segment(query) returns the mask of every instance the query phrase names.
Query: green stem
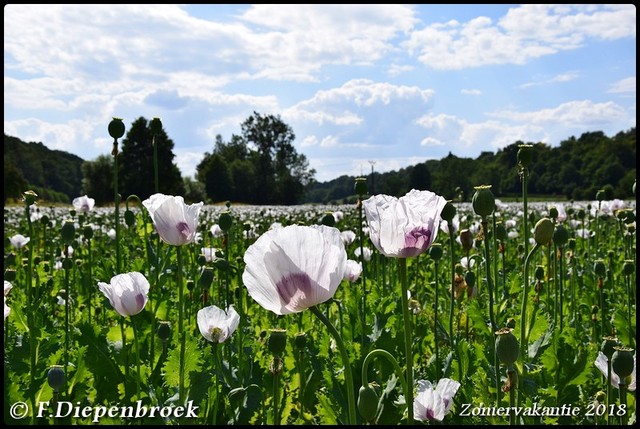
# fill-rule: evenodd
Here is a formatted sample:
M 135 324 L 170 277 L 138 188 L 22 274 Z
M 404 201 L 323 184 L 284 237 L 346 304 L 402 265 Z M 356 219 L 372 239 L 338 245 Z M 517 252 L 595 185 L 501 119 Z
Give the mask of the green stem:
M 516 425 L 516 413 L 514 412 L 516 404 L 515 398 L 515 394 L 517 383 L 518 376 L 517 375 L 517 371 L 512 367 L 507 369 L 507 376 L 508 380 L 512 375 L 513 377 L 512 383 L 509 392 L 509 398 L 510 410 L 513 411 L 509 413 L 509 425 Z
M 523 221 L 524 243 L 524 254 L 527 255 L 529 246 L 529 238 L 528 215 L 528 204 L 527 193 L 528 173 L 529 175 L 528 168 L 523 167 L 521 173 L 522 171 L 522 185 L 523 207 Z
M 404 328 L 405 352 L 406 366 L 406 376 L 408 386 L 413 386 L 413 367 L 412 342 L 411 320 L 408 305 L 408 298 L 407 293 L 408 289 L 406 271 L 406 258 L 398 258 L 398 269 L 400 278 L 401 288 L 402 310 L 403 314 Z M 413 425 L 414 421 L 413 414 L 413 389 L 406 391 L 406 397 L 408 417 L 406 424 Z
M 439 356 L 438 334 L 437 336 L 438 328 L 438 291 L 439 287 L 438 280 L 438 263 L 439 262 L 435 261 L 435 287 L 434 320 L 434 330 L 435 350 L 436 372 L 436 379 L 440 379 L 441 368 Z
M 558 259 L 559 271 L 558 275 L 559 281 L 558 286 L 557 284 L 556 290 L 560 289 L 559 290 L 559 313 L 560 331 L 563 332 L 563 288 L 564 284 L 563 261 L 563 251 L 562 247 L 558 248 L 559 255 Z
M 179 389 L 179 399 L 180 403 L 183 403 L 185 399 L 184 394 L 184 371 L 185 349 L 185 339 L 186 339 L 184 327 L 184 288 L 182 276 L 182 269 L 181 246 L 176 246 L 177 266 L 177 277 L 179 297 L 178 312 L 178 327 L 180 339 Z
M 351 366 L 347 352 L 341 337 L 336 329 L 329 320 L 316 306 L 312 306 L 310 309 L 328 329 L 330 333 L 333 337 L 340 352 L 345 370 L 344 372 L 347 392 L 348 404 L 348 424 L 352 425 L 356 425 L 356 407 L 355 394 Z
M 120 236 L 119 208 L 120 202 L 120 197 L 118 191 L 118 160 L 117 139 L 114 139 L 114 195 L 115 211 L 114 215 L 115 221 L 115 236 L 116 258 L 116 273 L 120 273 L 121 252 L 119 244 Z
M 280 368 L 282 364 L 280 357 L 276 355 L 273 359 L 273 398 L 274 415 L 273 426 L 280 425 L 280 417 L 279 400 L 280 402 L 279 393 L 279 380 Z
M 454 335 L 453 324 L 454 316 L 455 294 L 455 267 L 454 244 L 454 233 L 452 227 L 449 228 L 450 244 L 451 276 L 451 293 L 449 321 L 449 332 L 451 347 L 453 347 L 454 341 Z
M 392 354 L 385 350 L 381 349 L 374 349 L 366 355 L 362 365 L 362 373 L 361 377 L 363 386 L 368 386 L 368 368 L 374 357 L 379 356 L 385 357 L 391 363 L 399 377 L 401 383 L 406 397 L 408 397 L 409 387 L 405 378 L 403 375 L 403 372 L 397 361 Z M 409 406 L 413 407 L 412 402 Z
M 137 400 L 141 399 L 140 396 L 140 383 L 141 379 L 139 349 L 138 332 L 135 321 L 135 316 L 131 316 L 131 321 L 132 327 L 134 334 L 134 342 L 136 358 L 136 369 L 137 373 L 136 384 Z
M 124 316 L 122 316 L 121 319 L 120 323 L 122 343 L 122 348 L 124 367 L 125 381 L 127 377 L 128 379 L 129 369 L 128 360 L 128 356 L 126 348 L 126 342 L 125 321 Z
M 365 350 L 365 340 L 366 318 L 366 301 L 367 297 L 366 282 L 365 263 L 364 254 L 364 240 L 362 227 L 363 223 L 363 209 L 362 204 L 360 201 L 358 205 L 359 211 L 359 233 L 360 255 L 360 259 L 362 266 L 362 271 L 361 275 L 362 283 L 362 309 L 361 324 L 362 322 L 361 331 L 361 350 Z
M 611 373 L 612 371 L 611 358 L 607 358 L 607 378 L 605 381 L 607 389 L 606 390 L 606 400 L 607 420 L 607 424 L 611 425 L 611 415 L 609 406 L 612 403 L 611 398 Z
M 626 415 L 628 411 L 626 404 L 627 388 L 626 381 L 622 376 L 619 383 L 620 405 L 620 409 L 623 411 L 620 416 L 620 424 L 624 426 L 628 423 L 626 423 Z
M 530 262 L 533 255 L 540 247 L 540 246 L 537 242 L 525 259 L 524 270 L 524 280 L 520 321 L 520 357 L 522 360 L 522 376 L 520 379 L 518 394 L 518 403 L 520 406 L 522 399 L 522 385 L 526 372 L 526 355 L 528 336 L 526 330 L 526 319 L 527 305 L 529 290 L 529 279 L 528 275 Z
M 488 223 L 485 217 L 483 217 L 481 223 L 484 236 L 485 258 L 485 263 L 489 300 L 489 314 L 492 332 L 495 332 L 498 328 L 495 320 L 494 309 L 494 299 L 493 284 L 491 274 L 489 238 L 487 227 Z M 495 335 L 492 335 L 493 343 L 492 349 L 493 351 L 495 375 L 496 395 L 496 405 L 498 406 L 500 402 L 500 387 L 499 364 L 497 356 L 495 352 L 495 343 L 496 339 Z

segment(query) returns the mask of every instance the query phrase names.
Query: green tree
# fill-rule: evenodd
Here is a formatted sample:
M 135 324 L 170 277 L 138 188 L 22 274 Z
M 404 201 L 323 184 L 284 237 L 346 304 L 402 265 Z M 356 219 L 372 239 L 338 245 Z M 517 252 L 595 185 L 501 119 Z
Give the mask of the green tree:
M 6 204 L 9 199 L 19 199 L 23 192 L 27 190 L 27 182 L 24 178 L 21 172 L 11 160 L 4 157 L 4 203 Z
M 152 144 L 153 136 L 149 122 L 143 116 L 133 122 L 121 144 L 121 150 L 119 156 L 119 189 L 123 199 L 132 194 L 136 195 L 143 201 L 155 192 L 154 177 L 153 148 Z M 184 185 L 180 171 L 174 161 L 175 156 L 173 152 L 174 143 L 168 136 L 163 127 L 155 138 L 157 146 L 159 181 L 159 192 L 170 195 L 184 195 Z
M 93 161 L 85 161 L 81 167 L 83 175 L 82 184 L 82 193 L 87 195 L 95 200 L 96 205 L 103 205 L 109 202 L 113 202 L 113 157 L 110 155 L 100 155 Z

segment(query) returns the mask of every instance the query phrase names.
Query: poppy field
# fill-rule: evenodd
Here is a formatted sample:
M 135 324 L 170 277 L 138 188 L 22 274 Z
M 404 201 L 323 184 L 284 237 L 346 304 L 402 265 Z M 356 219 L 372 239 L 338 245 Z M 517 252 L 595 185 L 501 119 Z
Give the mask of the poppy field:
M 471 202 L 449 201 L 432 192 L 413 190 L 402 197 L 368 195 L 364 178 L 353 184 L 359 199 L 355 205 L 259 206 L 186 204 L 181 196 L 155 194 L 144 200 L 131 195 L 118 207 L 95 207 L 90 196 L 77 197 L 69 207 L 51 207 L 40 203 L 36 194 L 26 191 L 22 205 L 4 209 L 4 415 L 8 424 L 115 424 L 418 425 L 434 423 L 452 425 L 635 424 L 636 260 L 635 201 L 606 200 L 600 192 L 593 201 L 550 203 L 528 202 L 502 203 L 487 186 L 478 186 Z

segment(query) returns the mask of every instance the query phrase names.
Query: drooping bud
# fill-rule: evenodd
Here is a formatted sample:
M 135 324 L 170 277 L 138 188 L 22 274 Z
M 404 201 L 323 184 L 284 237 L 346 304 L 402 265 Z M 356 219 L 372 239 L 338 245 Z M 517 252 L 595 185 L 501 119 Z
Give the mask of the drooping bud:
M 474 243 L 474 239 L 473 235 L 469 229 L 464 229 L 460 231 L 460 239 L 463 249 L 465 252 L 469 252 L 472 248 Z
M 369 423 L 374 423 L 377 414 L 379 398 L 371 383 L 368 383 L 367 386 L 360 386 L 359 393 L 357 403 L 358 410 L 365 421 Z
M 503 328 L 495 332 L 497 336 L 496 343 L 496 353 L 500 361 L 510 368 L 517 360 L 519 355 L 519 344 L 517 339 L 513 334 L 511 328 Z
M 468 287 L 472 289 L 475 285 L 476 277 L 474 272 L 472 271 L 466 271 L 465 276 L 465 283 L 466 283 Z
M 544 267 L 541 265 L 537 265 L 535 271 L 535 276 L 536 280 L 540 281 L 544 280 L 544 275 L 545 275 L 544 271 Z
M 491 190 L 491 185 L 483 185 L 474 187 L 476 191 L 472 198 L 472 203 L 473 209 L 475 213 L 483 218 L 491 215 L 495 210 L 496 206 L 495 202 L 495 198 Z
M 212 283 L 214 278 L 214 271 L 208 268 L 203 268 L 198 282 L 199 287 L 206 289 L 210 287 Z
M 124 213 L 124 218 L 125 222 L 128 227 L 133 227 L 131 226 L 135 225 L 135 216 L 133 212 L 131 210 L 127 209 Z
M 455 206 L 453 205 L 451 201 L 447 201 L 444 206 L 442 210 L 440 215 L 442 219 L 450 223 L 455 216 L 457 210 Z
M 596 192 L 596 200 L 600 202 L 604 200 L 606 195 L 604 190 L 602 189 L 601 189 Z
M 554 226 L 552 222 L 549 218 L 544 217 L 537 222 L 534 228 L 534 238 L 537 244 L 541 245 L 545 245 L 549 243 L 552 239 L 554 230 Z

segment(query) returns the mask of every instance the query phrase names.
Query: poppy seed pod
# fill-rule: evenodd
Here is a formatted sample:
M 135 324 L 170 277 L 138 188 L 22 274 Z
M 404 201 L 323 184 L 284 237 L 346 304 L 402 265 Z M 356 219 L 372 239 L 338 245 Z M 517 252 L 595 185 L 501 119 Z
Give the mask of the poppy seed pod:
M 540 281 L 544 280 L 544 267 L 541 265 L 537 265 L 535 271 L 535 276 L 536 280 Z
M 519 147 L 517 154 L 517 161 L 519 165 L 526 168 L 531 162 L 533 153 L 532 151 L 533 145 L 522 144 L 517 146 Z
M 59 365 L 53 365 L 49 370 L 47 376 L 47 380 L 49 385 L 56 393 L 60 391 L 64 386 L 65 382 L 65 375 L 64 368 Z
M 509 328 L 514 329 L 516 325 L 516 322 L 514 318 L 509 318 L 506 323 L 506 327 Z
M 634 366 L 634 358 L 632 353 L 633 349 L 627 347 L 617 346 L 613 348 L 615 350 L 612 356 L 612 369 L 622 380 L 628 376 L 633 372 Z
M 552 219 L 557 219 L 558 217 L 558 209 L 555 207 L 551 207 L 549 210 L 549 217 Z
M 495 332 L 497 336 L 496 343 L 496 353 L 500 361 L 510 368 L 517 360 L 519 355 L 519 345 L 518 341 L 512 332 L 512 328 L 503 328 Z
M 453 205 L 451 201 L 447 201 L 444 206 L 442 210 L 440 215 L 442 219 L 448 222 L 451 222 L 454 217 L 455 217 L 457 210 L 455 206 Z
M 75 227 L 73 222 L 69 221 L 65 221 L 62 226 L 61 229 L 61 236 L 64 243 L 68 245 L 72 243 L 74 241 L 75 235 Z
M 555 228 L 553 235 L 553 240 L 554 244 L 558 247 L 562 247 L 563 246 L 568 242 L 569 238 L 569 234 L 566 228 L 562 225 L 557 225 Z
M 16 280 L 16 271 L 12 269 L 8 269 L 4 271 L 4 280 L 11 282 Z
M 438 261 L 442 258 L 443 254 L 442 246 L 438 243 L 434 243 L 429 250 L 429 254 L 434 261 Z
M 271 353 L 275 355 L 281 355 L 284 351 L 286 347 L 286 330 L 282 329 L 270 329 L 270 334 L 268 340 L 268 347 Z
M 603 278 L 606 276 L 606 268 L 603 259 L 599 259 L 594 262 L 594 271 L 597 276 Z
M 150 122 L 149 126 L 152 133 L 152 134 L 157 135 L 162 131 L 162 123 L 160 118 L 156 117 L 154 117 Z
M 355 179 L 354 191 L 355 189 L 356 194 L 361 195 L 366 195 L 368 191 L 366 180 L 367 179 L 363 177 L 359 177 Z
M 545 245 L 549 243 L 552 239 L 554 230 L 554 226 L 552 222 L 549 218 L 544 217 L 537 222 L 534 228 L 534 238 L 537 244 L 541 245 Z
M 600 351 L 610 360 L 614 352 L 614 347 L 619 345 L 617 337 L 611 336 L 605 336 L 602 341 Z
M 25 205 L 29 206 L 34 205 L 38 196 L 34 191 L 30 190 L 23 192 L 22 197 L 25 204 Z
M 228 232 L 230 229 L 232 225 L 233 221 L 233 219 L 229 211 L 225 211 L 223 212 L 222 212 L 219 218 L 218 224 L 223 232 Z
M 93 229 L 90 225 L 86 225 L 83 229 L 83 235 L 85 239 L 90 240 L 93 236 Z
M 357 405 L 359 411 L 364 420 L 369 423 L 373 423 L 377 414 L 378 408 L 378 404 L 379 400 L 378 395 L 370 383 L 366 386 L 361 386 L 359 390 Z
M 160 321 L 158 322 L 157 333 L 159 338 L 163 341 L 165 341 L 169 339 L 171 334 L 171 329 L 170 322 L 168 321 Z
M 507 238 L 507 234 L 505 225 L 503 223 L 499 222 L 497 224 L 496 222 L 495 235 L 497 240 L 503 241 Z
M 635 270 L 635 265 L 633 261 L 631 260 L 625 260 L 623 264 L 623 273 L 626 277 L 632 275 Z
M 473 209 L 475 213 L 483 218 L 491 215 L 495 210 L 496 206 L 495 202 L 495 198 L 493 194 L 490 189 L 492 185 L 484 185 L 475 187 L 474 188 L 476 191 L 472 198 L 472 203 Z
M 111 121 L 108 126 L 108 130 L 109 134 L 114 140 L 120 138 L 124 135 L 125 131 L 125 126 L 122 119 L 120 118 L 113 117 Z
M 321 224 L 326 226 L 333 227 L 335 226 L 335 219 L 334 215 L 330 212 L 326 212 L 323 216 L 321 220 Z
M 307 336 L 305 332 L 299 332 L 295 334 L 294 339 L 294 344 L 297 349 L 301 350 L 305 348 L 306 344 Z
M 203 268 L 200 275 L 198 282 L 199 287 L 205 289 L 210 287 L 212 283 L 214 278 L 214 274 L 212 269 L 207 268 Z

